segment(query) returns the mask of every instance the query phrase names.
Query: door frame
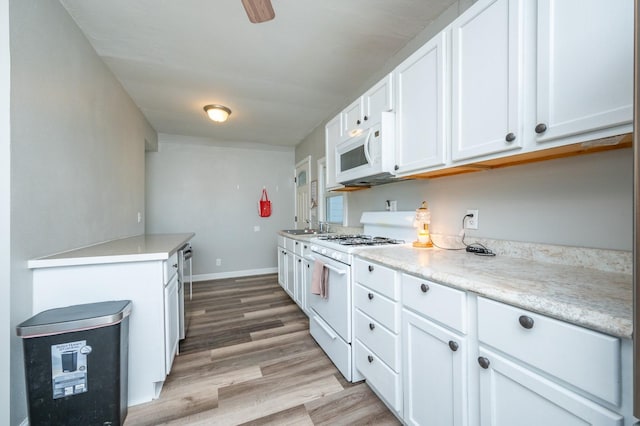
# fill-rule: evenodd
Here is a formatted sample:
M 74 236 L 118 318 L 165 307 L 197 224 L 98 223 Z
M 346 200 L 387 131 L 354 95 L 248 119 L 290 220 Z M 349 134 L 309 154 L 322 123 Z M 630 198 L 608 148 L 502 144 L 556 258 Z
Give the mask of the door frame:
M 309 192 L 312 179 L 311 162 L 311 156 L 309 155 L 304 158 L 295 165 L 294 174 L 294 221 L 296 229 L 300 228 L 301 224 L 303 228 L 307 225 L 299 222 L 298 218 L 301 217 L 298 210 L 298 186 L 297 181 L 298 169 L 306 167 L 307 171 L 307 185 L 309 185 Z M 311 219 L 311 206 L 307 206 L 307 217 Z

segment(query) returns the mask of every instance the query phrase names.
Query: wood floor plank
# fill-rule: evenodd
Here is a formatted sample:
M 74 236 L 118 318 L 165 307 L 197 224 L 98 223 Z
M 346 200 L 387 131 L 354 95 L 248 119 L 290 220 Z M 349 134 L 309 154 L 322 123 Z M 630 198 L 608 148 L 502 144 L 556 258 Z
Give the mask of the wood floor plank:
M 400 424 L 364 382 L 353 384 L 346 381 L 308 332 L 308 318 L 278 285 L 276 274 L 262 276 L 235 278 L 195 283 L 193 300 L 185 304 L 191 322 L 186 339 L 180 343 L 180 352 L 166 381 L 159 399 L 146 404 L 131 407 L 124 426 L 139 425 L 309 425 L 372 424 L 393 425 Z

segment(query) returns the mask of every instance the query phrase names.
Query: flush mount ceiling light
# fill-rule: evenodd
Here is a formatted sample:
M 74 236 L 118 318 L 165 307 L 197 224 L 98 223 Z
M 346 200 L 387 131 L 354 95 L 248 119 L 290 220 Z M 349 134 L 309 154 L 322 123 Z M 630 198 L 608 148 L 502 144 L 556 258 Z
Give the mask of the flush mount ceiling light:
M 228 107 L 221 105 L 211 104 L 204 106 L 204 110 L 207 114 L 209 118 L 213 121 L 221 123 L 226 121 L 231 113 L 231 111 Z

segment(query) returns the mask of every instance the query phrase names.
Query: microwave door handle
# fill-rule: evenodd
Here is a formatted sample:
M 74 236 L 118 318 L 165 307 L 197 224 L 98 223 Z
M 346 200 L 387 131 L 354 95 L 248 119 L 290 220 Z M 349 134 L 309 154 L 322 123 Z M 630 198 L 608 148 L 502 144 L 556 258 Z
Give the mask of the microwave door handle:
M 372 129 L 369 129 L 367 136 L 365 140 L 364 149 L 365 158 L 366 158 L 368 164 L 371 165 L 372 161 L 369 150 L 370 150 L 370 142 L 373 131 Z

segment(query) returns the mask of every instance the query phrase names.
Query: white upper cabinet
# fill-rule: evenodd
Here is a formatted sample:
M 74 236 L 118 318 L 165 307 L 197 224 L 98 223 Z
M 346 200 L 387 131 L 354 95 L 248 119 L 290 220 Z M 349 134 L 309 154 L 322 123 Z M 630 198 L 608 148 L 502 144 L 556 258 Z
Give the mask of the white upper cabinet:
M 336 145 L 342 140 L 342 114 L 339 114 L 328 122 L 325 127 L 325 153 L 326 167 L 325 186 L 327 190 L 337 189 L 343 187 L 343 186 L 336 181 Z
M 432 167 L 444 165 L 449 132 L 448 123 L 446 85 L 448 80 L 446 63 L 447 33 L 442 32 L 399 65 L 394 72 L 397 96 L 396 131 L 396 169 L 398 174 L 428 169 Z
M 522 130 L 524 109 L 524 101 L 522 96 L 524 61 L 523 7 L 522 0 L 480 0 L 462 15 L 451 25 L 452 35 L 452 149 L 451 156 L 453 161 L 463 160 L 484 155 L 517 149 L 523 146 Z
M 392 75 L 388 74 L 364 94 L 343 110 L 342 115 L 343 121 L 342 134 L 343 138 L 350 138 L 356 131 L 366 129 L 381 121 L 381 112 L 391 111 L 393 107 Z
M 545 142 L 574 136 L 582 140 L 630 132 L 632 120 L 633 70 L 633 0 L 604 1 L 600 0 L 537 0 L 537 108 L 534 126 L 537 142 Z M 608 128 L 608 134 L 597 134 L 585 139 L 583 134 Z

